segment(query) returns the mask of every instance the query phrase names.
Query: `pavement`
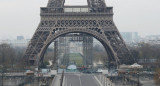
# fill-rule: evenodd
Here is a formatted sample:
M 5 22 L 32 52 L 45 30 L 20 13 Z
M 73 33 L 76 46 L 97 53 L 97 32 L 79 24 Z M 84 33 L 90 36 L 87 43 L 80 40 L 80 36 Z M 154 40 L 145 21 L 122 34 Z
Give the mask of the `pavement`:
M 61 74 L 57 74 L 54 78 L 53 82 L 52 82 L 51 86 L 60 86 L 61 76 Z
M 22 78 L 6 78 L 8 79 L 4 78 L 3 81 L 3 86 L 20 86 L 18 85 L 24 82 L 24 79 Z M 2 79 L 0 79 L 0 86 L 2 86 Z M 0 78 L 1 78 L 1 77 L 0 76 Z
M 63 86 L 100 86 L 100 85 L 96 79 L 95 80 L 94 75 L 90 74 L 65 74 L 64 77 L 63 82 Z
M 140 81 L 142 85 L 143 84 L 142 86 L 156 86 L 154 81 L 153 80 L 149 80 L 147 81 Z

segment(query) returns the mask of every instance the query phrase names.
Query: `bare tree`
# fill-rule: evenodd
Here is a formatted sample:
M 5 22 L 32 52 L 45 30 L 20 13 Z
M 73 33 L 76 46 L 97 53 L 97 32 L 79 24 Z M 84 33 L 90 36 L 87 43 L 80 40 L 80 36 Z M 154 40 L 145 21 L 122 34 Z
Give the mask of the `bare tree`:
M 1 66 L 2 64 L 4 68 L 5 66 L 5 69 L 9 68 L 12 64 L 13 65 L 15 53 L 13 48 L 12 48 L 7 44 L 1 44 L 0 47 L 0 60 Z
M 8 69 L 12 70 L 17 68 L 22 65 L 21 62 L 24 50 L 23 49 L 21 50 L 17 48 L 13 48 L 8 44 L 1 44 L 0 47 L 0 65 L 4 67 L 5 70 L 10 70 Z
M 93 51 L 94 61 L 98 61 L 96 62 L 100 61 L 104 63 L 105 64 L 107 64 L 107 57 L 108 57 L 107 53 L 102 45 L 96 45 L 93 47 Z

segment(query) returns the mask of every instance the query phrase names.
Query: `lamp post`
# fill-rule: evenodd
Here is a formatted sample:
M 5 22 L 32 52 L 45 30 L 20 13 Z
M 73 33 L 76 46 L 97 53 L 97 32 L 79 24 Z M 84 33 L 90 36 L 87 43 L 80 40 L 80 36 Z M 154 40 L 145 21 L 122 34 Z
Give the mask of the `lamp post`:
M 4 57 L 3 57 L 2 58 L 2 62 L 1 69 L 2 67 L 1 77 L 2 81 L 1 86 L 3 86 L 3 82 L 4 72 Z M 3 53 L 2 55 L 3 56 Z
M 139 76 L 139 69 L 144 67 L 136 63 L 135 63 L 129 67 L 134 69 L 136 74 L 138 74 L 137 81 L 137 83 L 138 81 L 137 86 L 141 86 L 140 85 L 139 81 L 140 83 Z
M 2 72 L 1 72 L 2 84 L 1 85 L 3 86 L 3 64 L 2 67 Z
M 137 76 L 137 86 L 140 86 L 140 84 L 139 81 L 140 83 L 139 76 L 139 71 L 140 67 L 136 66 L 138 67 L 135 67 Z
M 38 86 L 39 86 L 39 80 L 40 82 L 39 77 L 39 68 L 40 70 L 39 65 L 40 65 L 39 62 L 38 55 L 37 57 L 37 64 L 38 72 L 37 70 L 38 76 Z
M 137 86 L 139 86 L 139 68 L 137 68 L 138 72 L 137 75 L 138 73 L 138 82 Z
M 3 82 L 4 70 L 4 54 L 2 52 L 2 72 L 1 73 L 2 77 L 1 75 L 2 79 L 2 84 L 1 85 L 3 86 Z

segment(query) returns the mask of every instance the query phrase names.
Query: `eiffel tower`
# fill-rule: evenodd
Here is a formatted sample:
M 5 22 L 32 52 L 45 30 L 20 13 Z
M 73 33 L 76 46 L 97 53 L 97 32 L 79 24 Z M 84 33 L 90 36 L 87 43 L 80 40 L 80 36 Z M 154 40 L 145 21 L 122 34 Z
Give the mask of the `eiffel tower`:
M 35 64 L 36 61 L 41 62 L 43 62 L 44 56 L 44 54 L 49 45 L 57 38 L 66 34 L 71 33 L 84 33 L 89 35 L 97 39 L 104 47 L 108 55 L 108 59 L 110 63 L 117 64 L 117 65 L 124 64 L 131 64 L 135 61 L 127 47 L 118 30 L 114 22 L 113 21 L 113 7 L 110 7 L 106 6 L 106 4 L 104 0 L 87 0 L 88 4 L 89 5 L 83 6 L 64 6 L 65 0 L 49 0 L 47 6 L 48 7 L 41 7 L 41 11 L 40 16 L 41 16 L 41 20 L 28 46 L 24 55 L 25 61 L 26 59 L 29 63 L 31 65 Z

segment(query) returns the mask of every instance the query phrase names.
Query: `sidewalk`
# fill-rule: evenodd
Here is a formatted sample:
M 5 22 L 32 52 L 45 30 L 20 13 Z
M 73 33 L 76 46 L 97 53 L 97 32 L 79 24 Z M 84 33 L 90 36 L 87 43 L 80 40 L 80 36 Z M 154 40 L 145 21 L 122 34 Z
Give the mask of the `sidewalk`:
M 52 86 L 60 86 L 61 76 L 62 75 L 56 75 L 51 85 Z

